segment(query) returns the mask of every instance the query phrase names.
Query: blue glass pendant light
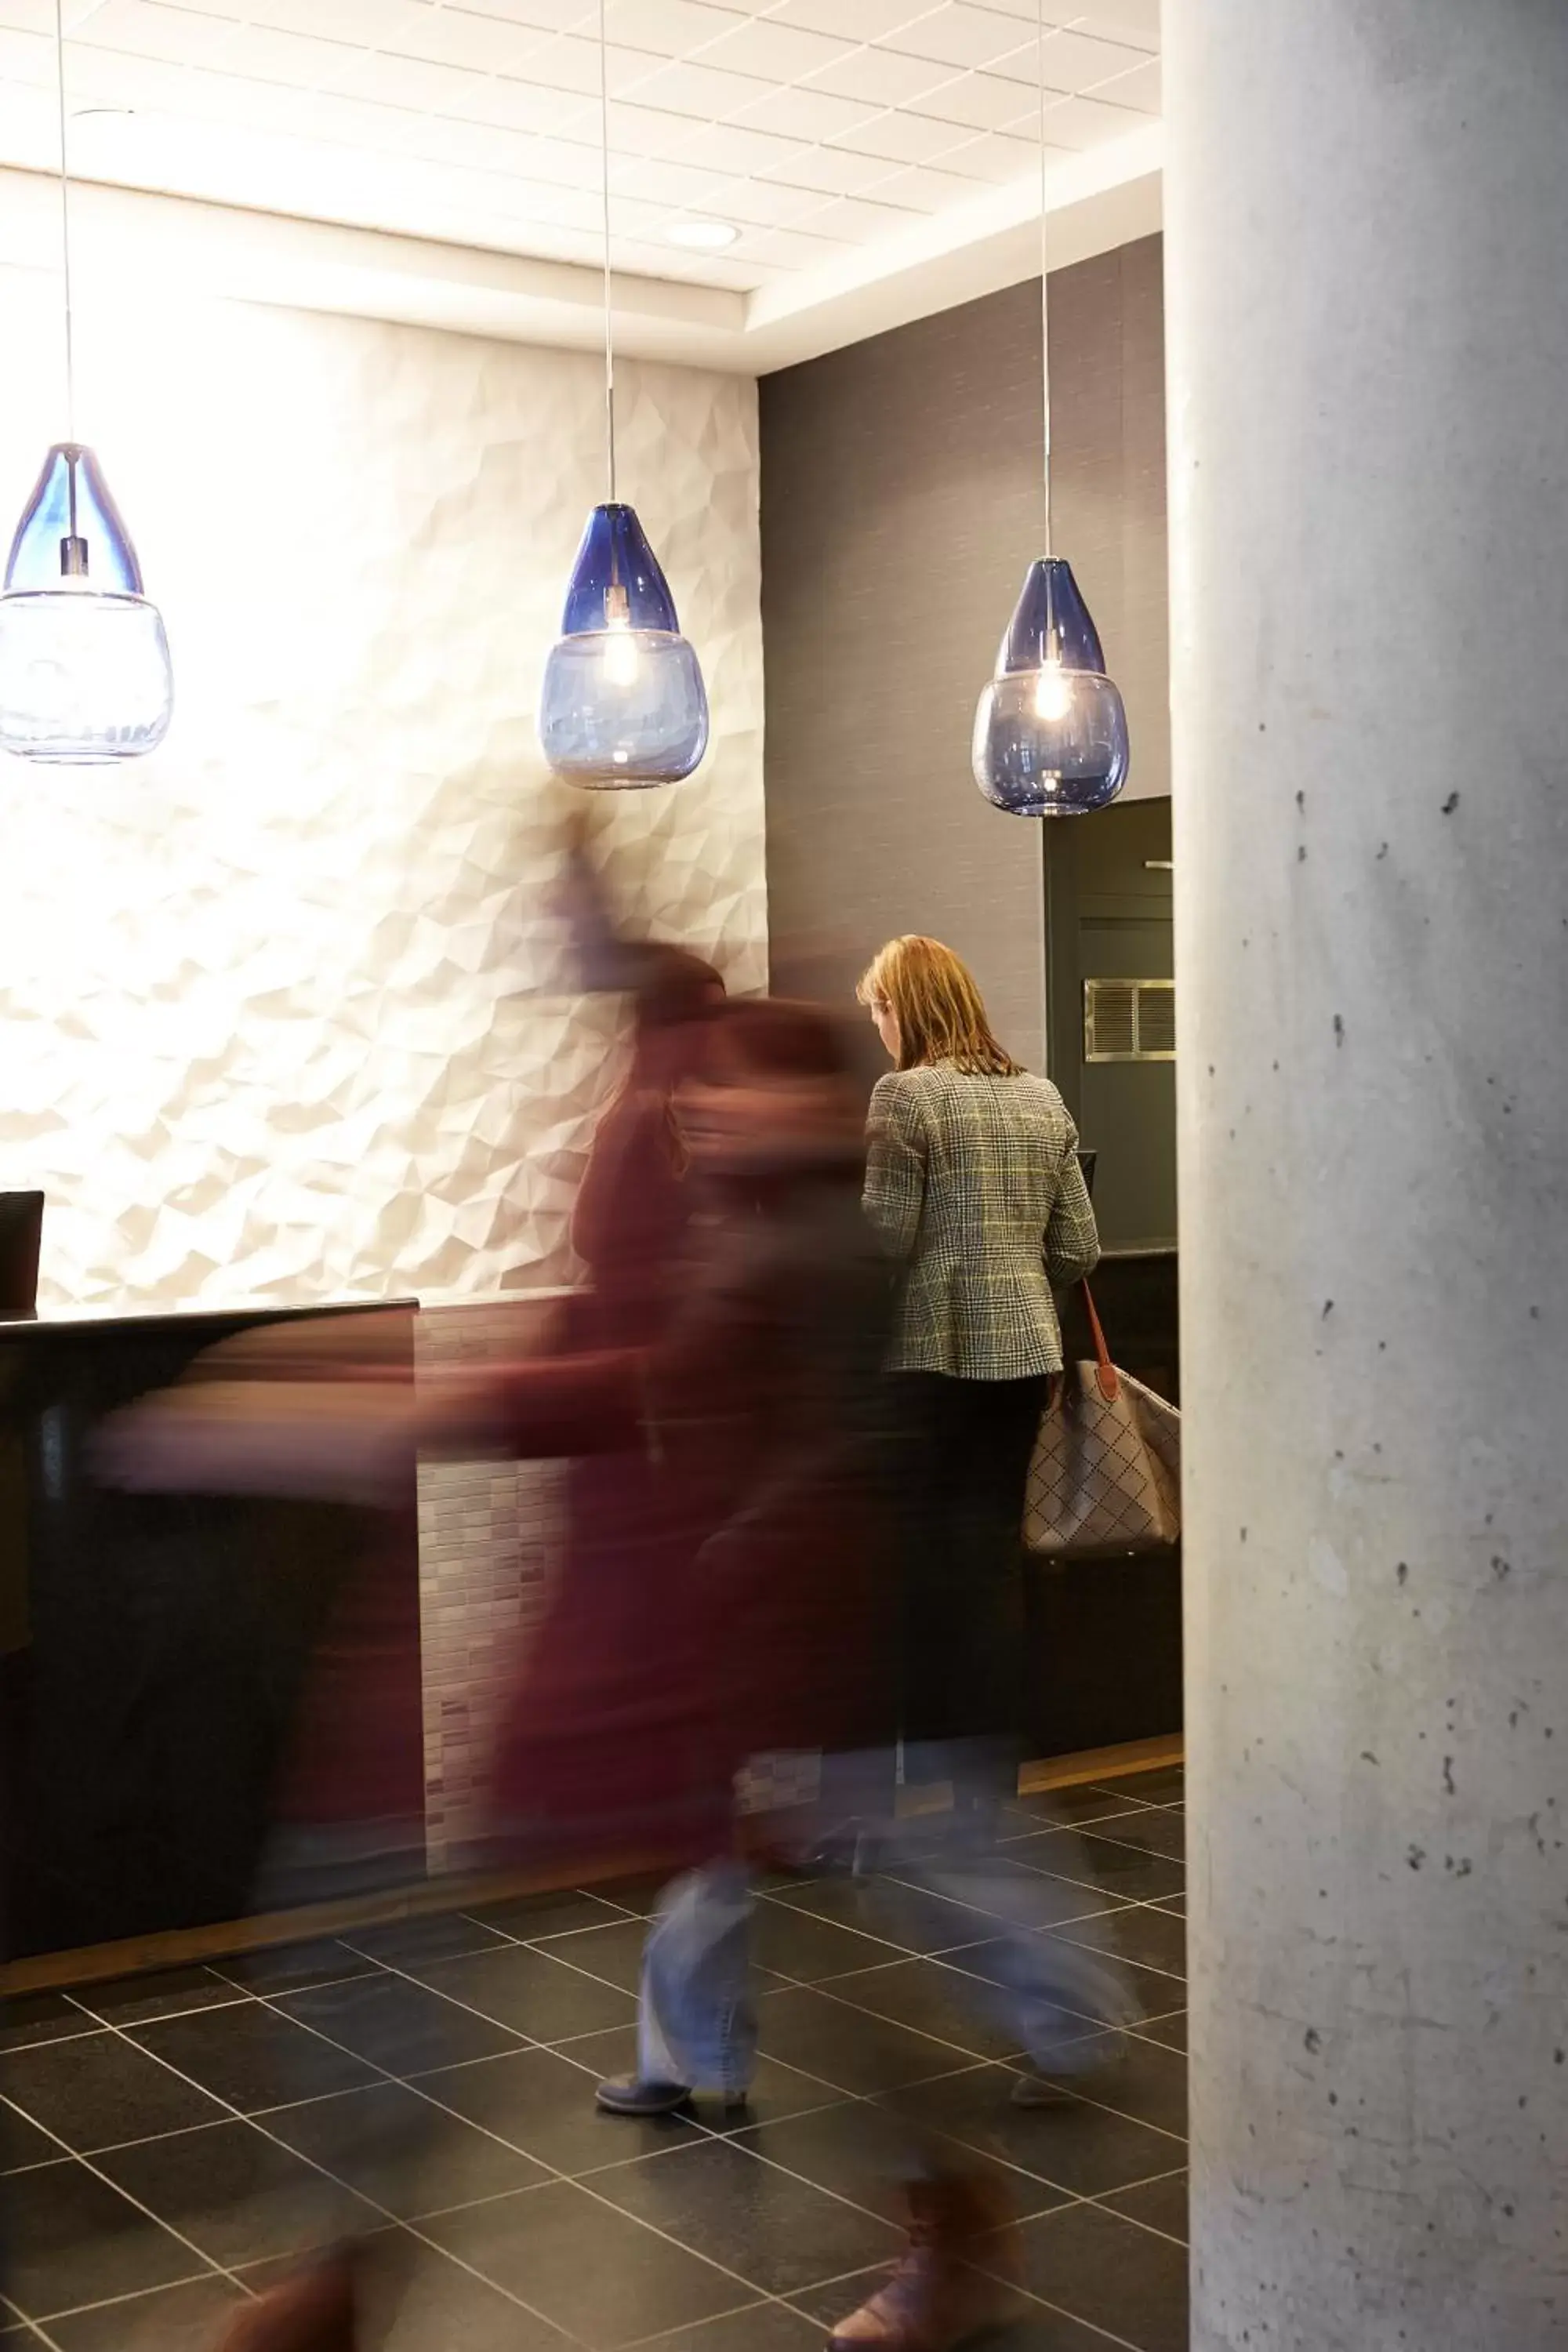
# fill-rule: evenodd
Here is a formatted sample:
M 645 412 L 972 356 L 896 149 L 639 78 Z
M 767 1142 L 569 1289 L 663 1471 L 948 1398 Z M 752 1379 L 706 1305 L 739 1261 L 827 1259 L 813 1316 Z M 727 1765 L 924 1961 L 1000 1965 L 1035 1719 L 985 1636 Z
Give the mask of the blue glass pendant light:
M 51 447 L 14 538 L 0 600 L 0 748 L 38 763 L 110 762 L 150 752 L 163 740 L 172 716 L 173 685 L 168 646 L 160 613 L 145 597 L 134 547 L 93 453 L 75 440 L 73 428 L 67 440 Z M 68 413 L 74 415 L 68 173 L 66 137 L 63 0 L 56 0 Z
M 708 746 L 710 716 L 697 654 L 681 634 L 669 587 L 634 509 L 616 499 L 612 286 L 610 262 L 607 54 L 605 0 L 600 0 L 600 47 L 604 181 L 605 381 L 609 497 L 590 514 L 570 580 L 560 637 L 548 657 L 541 695 L 539 734 L 543 753 L 553 772 L 586 789 L 637 789 L 678 782 L 696 770 Z
M 1051 551 L 1051 502 L 1047 154 L 1044 6 L 1037 12 L 1041 179 L 1041 258 L 1046 552 L 1031 565 L 998 655 L 995 672 L 979 698 L 972 749 L 973 778 L 987 801 L 1005 813 L 1031 817 L 1080 814 L 1106 806 L 1120 793 L 1129 771 L 1130 751 L 1125 709 L 1120 691 L 1108 675 L 1098 633 L 1068 562 Z
M 977 709 L 973 751 L 974 779 L 988 801 L 1007 813 L 1027 816 L 1082 814 L 1105 806 L 1119 794 L 1128 772 L 1130 752 L 1125 709 L 1121 693 L 1106 673 L 1098 633 L 1068 562 L 1048 556 L 1032 563 L 998 655 L 995 675 L 982 693 Z

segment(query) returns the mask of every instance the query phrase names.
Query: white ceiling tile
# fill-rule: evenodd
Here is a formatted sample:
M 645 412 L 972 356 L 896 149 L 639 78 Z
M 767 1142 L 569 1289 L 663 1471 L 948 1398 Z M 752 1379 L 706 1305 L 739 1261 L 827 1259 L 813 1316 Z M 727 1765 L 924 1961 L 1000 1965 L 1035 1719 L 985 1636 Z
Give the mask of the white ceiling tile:
M 834 199 L 820 210 L 805 216 L 798 225 L 801 229 L 817 235 L 835 236 L 855 245 L 908 226 L 920 215 L 917 207 L 892 205 L 864 197 L 846 197 Z
M 1080 21 L 1084 11 L 1079 0 L 1047 0 L 1043 14 L 1047 32 L 1073 26 Z M 982 0 L 980 4 L 1017 19 L 1032 37 L 1035 33 L 1037 18 L 1037 0 Z
M 1107 102 L 1136 108 L 1158 116 L 1163 109 L 1163 60 L 1158 58 L 1149 58 L 1141 65 L 1097 88 L 1093 94 Z
M 691 127 L 682 152 L 688 160 L 735 176 L 744 176 L 784 165 L 802 151 L 802 142 L 732 124 L 713 124 L 704 128 Z
M 324 86 L 349 95 L 410 110 L 462 118 L 470 111 L 487 89 L 487 77 L 474 72 L 375 51 L 359 51 L 331 75 Z
M 1075 17 L 1082 28 L 1156 53 L 1161 49 L 1161 0 L 1079 0 Z
M 586 119 L 597 125 L 599 114 L 597 98 L 519 79 L 497 77 L 483 80 L 466 108 L 464 120 L 523 132 L 556 131 Z
M 1021 137 L 1000 132 L 986 132 L 965 140 L 942 154 L 942 169 L 954 174 L 999 184 L 1017 179 L 1039 166 L 1039 144 L 1037 137 Z M 1048 150 L 1052 159 L 1066 159 L 1073 151 L 1053 146 Z
M 811 88 L 798 85 L 775 89 L 761 100 L 742 109 L 732 119 L 736 122 L 812 142 L 825 141 L 853 131 L 875 116 L 877 110 L 862 103 L 832 96 Z
M 597 16 L 594 0 L 463 0 L 463 5 L 470 13 L 496 17 L 504 21 L 549 33 L 566 32 L 588 27 L 596 30 Z
M 819 207 L 823 194 L 843 193 L 837 186 L 824 187 L 813 177 L 801 184 L 773 177 L 758 177 L 737 180 L 716 177 L 709 202 L 704 208 L 717 217 L 757 227 L 784 227 Z M 801 162 L 803 170 L 826 151 L 808 150 Z
M 230 25 L 221 57 L 211 61 L 220 70 L 242 76 L 305 89 L 332 85 L 353 58 L 363 53 L 344 43 L 331 42 L 263 25 Z M 208 61 L 196 58 L 187 62 L 201 64 Z
M 876 185 L 876 201 L 933 215 L 954 204 L 975 196 L 978 188 L 974 178 L 961 176 L 951 171 L 921 166 L 898 171 Z
M 787 26 L 769 18 L 752 18 L 742 22 L 702 51 L 702 61 L 726 69 L 756 74 L 770 79 L 792 82 L 834 64 L 853 52 L 855 44 L 817 32 Z
M 93 47 L 180 64 L 193 63 L 219 64 L 237 28 L 230 21 L 155 4 L 155 0 L 108 0 L 92 16 L 87 37 Z
M 769 95 L 769 85 L 756 78 L 720 73 L 698 64 L 683 62 L 660 67 L 631 87 L 639 103 L 708 121 L 725 121 L 743 108 Z
M 961 124 L 905 110 L 882 114 L 834 144 L 865 154 L 882 157 L 891 163 L 910 164 L 934 162 L 952 147 L 961 144 L 972 134 Z
M 931 4 L 931 0 L 782 0 L 769 13 L 777 23 L 830 34 L 855 42 L 879 42 Z
M 623 100 L 613 100 L 610 109 L 610 145 L 613 155 L 658 159 L 668 157 L 684 158 L 689 155 L 693 137 L 693 125 L 689 117 Z
M 761 230 L 749 234 L 743 241 L 743 249 L 750 257 L 771 267 L 790 269 L 809 268 L 838 258 L 853 249 L 848 241 L 805 235 L 796 230 Z
M 623 195 L 668 208 L 705 214 L 712 210 L 717 217 L 728 217 L 715 205 L 715 191 L 725 184 L 716 175 L 676 160 L 663 160 L 640 157 L 615 160 L 612 166 L 612 188 L 617 202 Z
M 597 98 L 600 89 L 601 64 L 597 42 L 561 34 L 542 44 L 528 58 L 527 80 L 542 87 Z
M 1038 43 L 1032 37 L 1015 48 L 993 58 L 986 69 L 992 76 L 1010 79 L 1016 88 L 1022 86 L 1033 91 L 1038 88 L 1040 66 Z M 1047 79 L 1047 88 L 1056 87 L 1059 94 L 1072 94 L 1066 84 L 1053 85 Z
M 339 93 L 318 92 L 294 101 L 288 111 L 270 117 L 270 127 L 304 138 L 328 140 L 346 148 L 362 148 L 374 154 L 400 153 L 412 149 L 416 133 L 436 119 Z
M 415 117 L 400 143 L 407 152 L 432 163 L 470 166 L 490 172 L 525 176 L 533 142 L 526 131 L 472 120 L 438 117 Z
M 887 46 L 914 56 L 937 59 L 959 67 L 979 68 L 1016 51 L 1020 44 L 1019 20 L 995 10 L 973 5 L 971 0 L 943 0 L 943 4 L 923 14 L 915 15 L 887 39 Z
M 1067 30 L 1048 34 L 1045 46 L 1045 78 L 1047 87 L 1076 94 L 1145 63 L 1147 55 L 1138 48 L 1084 35 L 1081 31 Z M 1037 44 L 1030 42 L 1024 53 L 1027 60 L 1027 79 L 1037 80 L 1037 68 L 1034 55 Z M 1015 61 L 1009 60 L 1008 70 L 1012 71 Z
M 848 51 L 841 61 L 811 76 L 808 86 L 843 97 L 862 100 L 883 109 L 900 105 L 952 78 L 952 68 L 934 60 L 918 58 L 883 47 L 861 47 Z
M 25 73 L 29 77 L 46 63 L 52 77 L 54 67 L 53 9 L 47 16 L 32 14 L 26 0 L 8 0 L 8 12 L 0 21 L 0 77 Z
M 459 8 L 409 5 L 398 6 L 373 46 L 399 54 L 484 72 L 522 75 L 551 36 L 538 29 Z
M 245 22 L 262 20 L 270 27 L 347 42 L 356 46 L 395 46 L 412 34 L 418 21 L 444 12 L 431 10 L 426 0 L 200 0 L 201 14 Z M 180 13 L 195 13 L 184 0 Z
M 1090 97 L 1068 98 L 1048 108 L 1046 119 L 1046 136 L 1054 143 L 1083 152 L 1139 129 L 1145 119 L 1133 109 L 1109 105 Z
M 931 117 L 972 130 L 999 130 L 1018 121 L 1021 112 L 1036 103 L 1027 93 L 1021 102 L 1018 86 L 993 74 L 971 72 L 909 102 L 908 113 Z
M 682 58 L 713 42 L 748 20 L 735 12 L 718 5 L 701 5 L 701 0 L 608 0 L 606 11 L 608 35 L 614 43 L 668 58 Z
M 536 137 L 530 142 L 523 175 L 542 184 L 603 194 L 603 156 L 598 142 L 574 141 L 555 137 Z
M 807 147 L 786 163 L 752 184 L 762 188 L 776 181 L 796 190 L 833 195 L 865 193 L 901 167 L 884 155 L 860 153 L 838 144 Z

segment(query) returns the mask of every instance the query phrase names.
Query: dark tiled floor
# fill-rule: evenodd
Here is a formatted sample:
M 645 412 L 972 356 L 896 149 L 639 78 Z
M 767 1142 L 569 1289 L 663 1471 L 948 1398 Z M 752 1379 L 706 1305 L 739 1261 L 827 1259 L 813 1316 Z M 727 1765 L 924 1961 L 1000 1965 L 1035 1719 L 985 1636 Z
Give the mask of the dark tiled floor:
M 389 2352 L 807 2352 L 864 2294 L 896 2244 L 894 2174 L 912 2129 L 935 2136 L 1004 2187 L 1023 2224 L 1024 2281 L 1007 2342 L 1016 2352 L 1184 2352 L 1184 1824 L 1180 1775 L 1159 1773 L 1016 1804 L 984 1912 L 910 1890 L 870 1905 L 843 1882 L 779 1882 L 761 1900 L 756 1937 L 763 2058 L 749 2110 L 633 2125 L 595 2112 L 595 2078 L 631 2068 L 637 1954 L 654 1886 L 542 1898 L 16 2005 L 0 2044 L 0 2143 L 12 2254 L 0 2337 L 68 2352 L 201 2352 L 225 2320 L 310 2247 L 346 2227 L 366 2231 L 387 2256 L 376 2291 L 398 2294 Z M 1122 1951 L 1147 2014 L 1119 2065 L 1046 2110 L 1013 2107 L 1009 2037 L 984 2005 L 1000 1913 L 1075 1944 Z

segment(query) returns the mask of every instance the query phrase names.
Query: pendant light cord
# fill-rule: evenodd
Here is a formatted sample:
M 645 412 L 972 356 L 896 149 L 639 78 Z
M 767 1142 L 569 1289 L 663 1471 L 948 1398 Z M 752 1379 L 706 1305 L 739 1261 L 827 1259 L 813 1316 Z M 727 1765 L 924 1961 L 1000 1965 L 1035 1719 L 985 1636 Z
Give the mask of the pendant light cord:
M 1040 199 L 1041 320 L 1043 433 L 1044 551 L 1047 561 L 1052 556 L 1052 438 L 1049 339 L 1047 166 L 1044 0 L 1037 0 L 1037 79 Z
M 64 290 L 64 329 L 68 437 L 73 445 L 76 440 L 76 425 L 70 206 L 63 0 L 55 0 L 62 251 Z M 75 531 L 74 517 L 70 527 Z M 74 502 L 74 472 L 72 485 Z
M 602 146 L 605 405 L 609 502 L 616 503 L 616 460 L 611 248 L 609 108 L 607 76 L 607 36 L 606 0 L 599 0 L 600 81 Z

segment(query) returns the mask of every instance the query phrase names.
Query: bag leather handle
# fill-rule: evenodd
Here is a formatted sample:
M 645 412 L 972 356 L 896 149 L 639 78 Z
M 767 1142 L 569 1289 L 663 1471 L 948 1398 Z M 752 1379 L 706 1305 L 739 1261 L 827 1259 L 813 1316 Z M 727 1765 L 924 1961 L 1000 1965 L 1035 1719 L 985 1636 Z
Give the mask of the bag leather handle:
M 1093 1299 L 1089 1282 L 1085 1278 L 1081 1286 L 1094 1347 L 1097 1365 L 1096 1380 L 1100 1393 L 1106 1403 L 1115 1403 L 1120 1394 L 1120 1378 L 1112 1362 L 1101 1323 Z

